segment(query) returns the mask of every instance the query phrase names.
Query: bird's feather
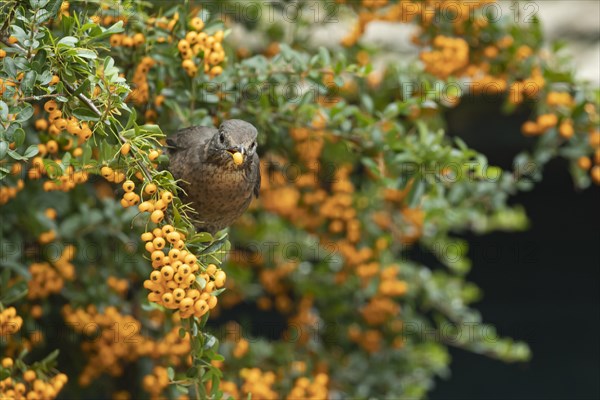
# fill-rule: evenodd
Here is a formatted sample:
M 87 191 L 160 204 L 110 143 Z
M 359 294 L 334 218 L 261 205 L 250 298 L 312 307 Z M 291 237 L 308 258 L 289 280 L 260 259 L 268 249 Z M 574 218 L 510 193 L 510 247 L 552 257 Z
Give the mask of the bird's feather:
M 191 147 L 201 146 L 212 138 L 215 133 L 218 132 L 216 128 L 200 126 L 194 126 L 192 127 L 184 128 L 178 131 L 173 135 L 169 136 L 166 141 L 170 152 L 173 153 L 182 149 L 187 149 Z
M 255 182 L 254 188 L 253 189 L 253 193 L 256 198 L 258 198 L 261 184 L 261 174 L 259 164 L 259 158 L 257 154 L 255 152 L 254 156 L 255 162 L 257 166 L 256 166 L 253 178 Z

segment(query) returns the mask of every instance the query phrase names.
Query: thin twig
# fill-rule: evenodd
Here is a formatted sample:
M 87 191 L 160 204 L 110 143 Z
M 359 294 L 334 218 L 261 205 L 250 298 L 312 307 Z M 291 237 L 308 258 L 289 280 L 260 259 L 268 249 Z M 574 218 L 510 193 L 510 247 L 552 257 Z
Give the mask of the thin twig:
M 56 93 L 54 94 L 50 94 L 35 96 L 29 96 L 16 99 L 20 102 L 34 101 L 39 100 L 45 98 L 53 98 L 57 97 L 65 95 L 60 93 Z
M 86 104 L 90 109 L 100 117 L 103 115 L 101 111 L 97 108 L 93 102 L 82 93 L 77 94 L 77 96 L 80 100 Z M 70 92 L 74 93 L 77 90 L 67 82 L 63 80 L 63 83 L 67 88 Z

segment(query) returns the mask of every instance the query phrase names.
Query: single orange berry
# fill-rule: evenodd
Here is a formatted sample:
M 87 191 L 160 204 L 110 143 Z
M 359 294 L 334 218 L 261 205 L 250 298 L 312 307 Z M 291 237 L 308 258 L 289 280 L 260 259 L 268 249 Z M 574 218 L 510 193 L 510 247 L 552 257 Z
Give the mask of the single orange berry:
M 151 221 L 155 223 L 159 223 L 164 219 L 164 215 L 163 211 L 159 210 L 156 210 L 152 212 L 151 217 Z
M 126 156 L 130 151 L 131 146 L 130 145 L 129 143 L 124 143 L 120 150 L 121 155 Z
M 124 191 L 128 193 L 133 191 L 135 188 L 135 184 L 134 182 L 130 180 L 126 180 L 123 184 L 122 187 Z
M 157 190 L 157 186 L 155 184 L 151 183 L 147 185 L 146 185 L 144 189 L 144 192 L 147 194 L 151 195 L 155 194 Z

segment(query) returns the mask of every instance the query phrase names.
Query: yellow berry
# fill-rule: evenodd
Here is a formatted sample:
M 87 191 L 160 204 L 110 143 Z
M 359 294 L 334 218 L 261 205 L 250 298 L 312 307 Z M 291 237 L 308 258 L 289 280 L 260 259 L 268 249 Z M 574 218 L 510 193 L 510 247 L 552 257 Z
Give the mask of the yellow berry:
M 156 237 L 163 237 L 163 234 L 161 228 L 157 228 L 159 227 L 155 228 L 154 228 L 152 232 L 155 238 Z
M 155 184 L 151 183 L 147 185 L 146 185 L 144 189 L 144 192 L 147 194 L 152 195 L 157 192 L 157 187 Z
M 2 367 L 7 368 L 11 368 L 13 365 L 13 360 L 11 358 L 7 357 L 3 359 L 2 360 L 2 364 L 1 362 Z
M 180 310 L 187 310 L 193 306 L 194 302 L 194 300 L 188 297 L 186 297 L 182 299 L 179 305 Z
M 165 241 L 162 237 L 157 237 L 159 238 L 155 238 L 152 243 L 156 249 L 160 250 L 164 248 L 166 242 Z
M 171 192 L 165 191 L 166 192 L 162 192 L 161 199 L 163 202 L 168 204 L 169 203 L 173 200 L 173 195 Z
M 150 280 L 154 282 L 161 282 L 162 280 L 162 275 L 160 271 L 154 270 L 150 275 Z
M 195 17 L 190 22 L 190 26 L 197 31 L 199 31 L 203 29 L 205 24 L 201 18 Z
M 153 233 L 149 232 L 144 232 L 141 236 L 141 240 L 147 242 L 147 241 L 151 241 L 154 237 Z
M 584 170 L 588 170 L 591 168 L 592 164 L 592 163 L 589 157 L 583 156 L 578 159 L 578 167 Z
M 35 371 L 31 370 L 26 370 L 23 375 L 23 379 L 28 382 L 30 382 L 36 379 L 36 375 Z
M 160 272 L 165 280 L 171 280 L 174 274 L 174 269 L 170 266 L 166 266 L 162 267 Z
M 162 231 L 163 235 L 168 236 L 168 234 L 169 234 L 175 231 L 174 227 L 171 225 L 167 224 L 162 227 Z
M 160 210 L 154 210 L 151 215 L 151 221 L 155 223 L 160 223 L 164 218 L 164 213 Z
M 145 245 L 145 249 L 150 253 L 152 253 L 156 250 L 153 244 L 153 242 L 147 242 Z
M 239 152 L 237 152 L 232 155 L 232 156 L 234 163 L 239 166 L 240 165 L 242 164 L 244 159 L 243 155 Z
M 135 183 L 133 182 L 134 181 L 128 180 L 124 182 L 122 186 L 123 190 L 128 193 L 133 191 L 135 188 Z
M 57 110 L 58 106 L 56 102 L 54 100 L 50 100 L 44 104 L 44 110 L 49 113 L 53 112 L 53 111 Z
M 180 240 L 180 235 L 178 232 L 174 231 L 167 234 L 167 240 L 171 243 L 175 244 L 176 243 Z
M 170 293 L 166 293 L 162 295 L 162 300 L 165 305 L 169 305 L 173 304 L 173 295 Z
M 155 202 L 154 207 L 156 209 L 158 209 L 162 211 L 166 210 L 167 206 L 167 204 L 161 200 L 159 200 Z
M 126 155 L 130 152 L 131 147 L 129 143 L 124 143 L 120 150 L 121 155 L 125 156 Z
M 164 260 L 164 254 L 163 252 L 159 250 L 154 250 L 156 251 L 152 252 L 151 257 L 152 261 L 154 261 L 159 262 Z
M 160 154 L 157 150 L 153 150 L 149 152 L 148 156 L 151 161 L 154 161 Z
M 154 206 L 151 202 L 147 201 L 144 201 L 138 206 L 138 210 L 141 212 L 150 212 L 154 211 Z

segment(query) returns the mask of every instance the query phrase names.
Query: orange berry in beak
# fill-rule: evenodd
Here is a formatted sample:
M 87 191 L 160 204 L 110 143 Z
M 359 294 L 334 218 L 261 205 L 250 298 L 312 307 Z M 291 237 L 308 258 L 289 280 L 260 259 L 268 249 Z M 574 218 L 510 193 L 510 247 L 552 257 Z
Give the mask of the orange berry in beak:
M 232 157 L 235 164 L 239 166 L 240 165 L 243 163 L 244 157 L 241 152 L 236 152 L 232 154 Z

